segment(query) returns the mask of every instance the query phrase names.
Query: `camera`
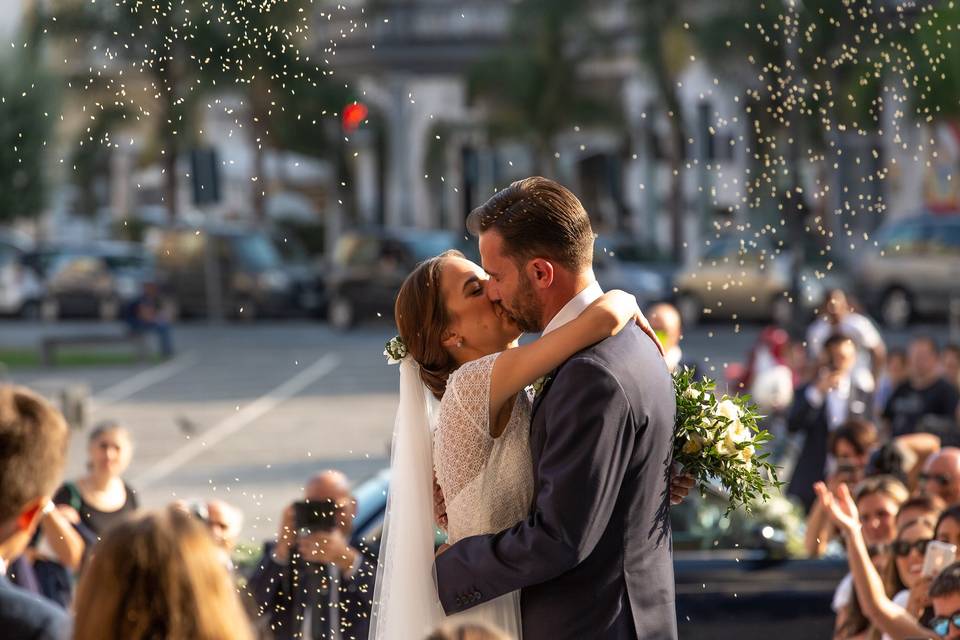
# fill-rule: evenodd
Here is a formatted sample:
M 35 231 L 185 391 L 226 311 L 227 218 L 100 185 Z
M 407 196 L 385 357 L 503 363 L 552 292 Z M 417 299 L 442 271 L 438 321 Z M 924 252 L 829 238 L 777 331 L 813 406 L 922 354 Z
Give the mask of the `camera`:
M 293 503 L 294 511 L 294 525 L 297 530 L 306 530 L 310 532 L 329 531 L 336 529 L 339 523 L 339 507 L 333 498 L 319 501 L 301 501 Z

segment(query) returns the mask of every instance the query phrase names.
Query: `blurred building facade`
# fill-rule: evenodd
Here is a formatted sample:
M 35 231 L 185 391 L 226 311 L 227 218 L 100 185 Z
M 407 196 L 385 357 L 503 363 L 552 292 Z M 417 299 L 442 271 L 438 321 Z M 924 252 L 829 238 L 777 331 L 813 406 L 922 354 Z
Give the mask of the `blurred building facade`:
M 511 181 L 537 171 L 537 154 L 528 141 L 493 134 L 485 104 L 471 97 L 468 80 L 472 67 L 506 46 L 515 20 L 516 1 L 500 0 L 348 0 L 333 12 L 317 9 L 311 35 L 315 58 L 330 57 L 336 73 L 370 111 L 366 120 L 356 131 L 341 131 L 350 182 L 343 182 L 333 162 L 271 149 L 264 153 L 264 176 L 256 176 L 256 141 L 242 95 L 228 91 L 203 98 L 200 145 L 215 148 L 219 160 L 222 200 L 201 210 L 193 206 L 189 156 L 177 158 L 179 208 L 185 220 L 253 218 L 256 192 L 267 193 L 267 214 L 312 219 L 335 230 L 346 225 L 462 229 L 465 214 Z M 590 0 L 590 26 L 604 44 L 601 51 L 578 65 L 578 81 L 622 115 L 616 122 L 570 127 L 554 136 L 552 176 L 570 186 L 583 200 L 601 232 L 628 233 L 649 244 L 668 249 L 673 231 L 666 206 L 673 168 L 663 153 L 670 130 L 656 81 L 642 60 L 631 0 Z M 800 167 L 800 183 L 806 194 L 826 193 L 807 203 L 828 231 L 839 235 L 872 231 L 883 218 L 907 215 L 929 205 L 943 210 L 960 208 L 960 190 L 952 175 L 960 161 L 960 129 L 948 123 L 898 127 L 890 120 L 879 135 L 831 134 L 830 144 L 843 150 L 834 166 Z M 684 220 L 683 237 L 691 248 L 725 221 L 778 223 L 778 211 L 756 212 L 745 191 L 753 164 L 748 147 L 750 122 L 740 100 L 746 87 L 716 74 L 698 55 L 677 62 L 676 78 L 685 138 L 681 168 Z M 163 168 L 140 160 L 152 140 L 142 127 L 129 126 L 108 145 L 109 157 L 96 184 L 97 211 L 79 211 L 72 188 L 65 186 L 52 198 L 48 228 L 65 230 L 71 214 L 80 213 L 110 223 L 136 216 L 162 221 Z M 68 98 L 52 168 L 66 185 L 70 178 L 64 165 L 86 125 L 87 114 Z M 48 55 L 52 68 L 65 72 L 90 62 L 83 58 Z M 677 11 L 711 11 L 709 3 L 684 3 Z M 0 32 L 15 33 L 9 12 Z M 883 110 L 889 119 L 897 110 L 891 105 Z M 913 159 L 921 146 L 928 156 Z

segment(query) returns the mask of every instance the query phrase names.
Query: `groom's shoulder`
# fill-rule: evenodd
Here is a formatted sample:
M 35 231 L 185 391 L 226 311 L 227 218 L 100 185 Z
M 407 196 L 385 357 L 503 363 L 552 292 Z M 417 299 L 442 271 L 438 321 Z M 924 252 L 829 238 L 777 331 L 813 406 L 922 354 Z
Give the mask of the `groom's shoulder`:
M 605 339 L 586 349 L 579 354 L 586 355 L 603 364 L 612 371 L 617 371 L 625 368 L 634 369 L 637 365 L 647 361 L 652 362 L 662 360 L 654 343 L 639 327 L 632 326 L 625 329 L 618 334 Z
M 652 340 L 637 327 L 629 327 L 618 334 L 597 343 L 575 354 L 561 366 L 560 371 L 571 368 L 592 368 L 600 375 L 606 374 L 615 378 L 628 377 L 647 367 L 660 365 L 665 369 L 660 354 Z

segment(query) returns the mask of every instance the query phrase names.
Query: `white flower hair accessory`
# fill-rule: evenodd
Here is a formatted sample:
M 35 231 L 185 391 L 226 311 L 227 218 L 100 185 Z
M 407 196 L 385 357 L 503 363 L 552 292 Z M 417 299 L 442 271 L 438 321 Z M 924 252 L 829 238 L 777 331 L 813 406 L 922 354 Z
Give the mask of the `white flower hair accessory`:
M 391 365 L 399 364 L 408 354 L 408 350 L 406 345 L 400 336 L 395 336 L 386 343 L 383 354 L 386 358 L 388 364 Z

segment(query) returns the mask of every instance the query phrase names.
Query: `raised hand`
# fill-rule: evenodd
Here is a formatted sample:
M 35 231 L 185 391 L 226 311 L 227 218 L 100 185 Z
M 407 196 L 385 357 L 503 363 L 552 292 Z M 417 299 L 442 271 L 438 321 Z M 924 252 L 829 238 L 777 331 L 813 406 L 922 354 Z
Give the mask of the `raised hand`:
M 823 482 L 818 482 L 813 486 L 821 506 L 836 526 L 845 532 L 858 531 L 860 527 L 859 512 L 846 484 L 840 484 L 834 493 L 831 493 Z

